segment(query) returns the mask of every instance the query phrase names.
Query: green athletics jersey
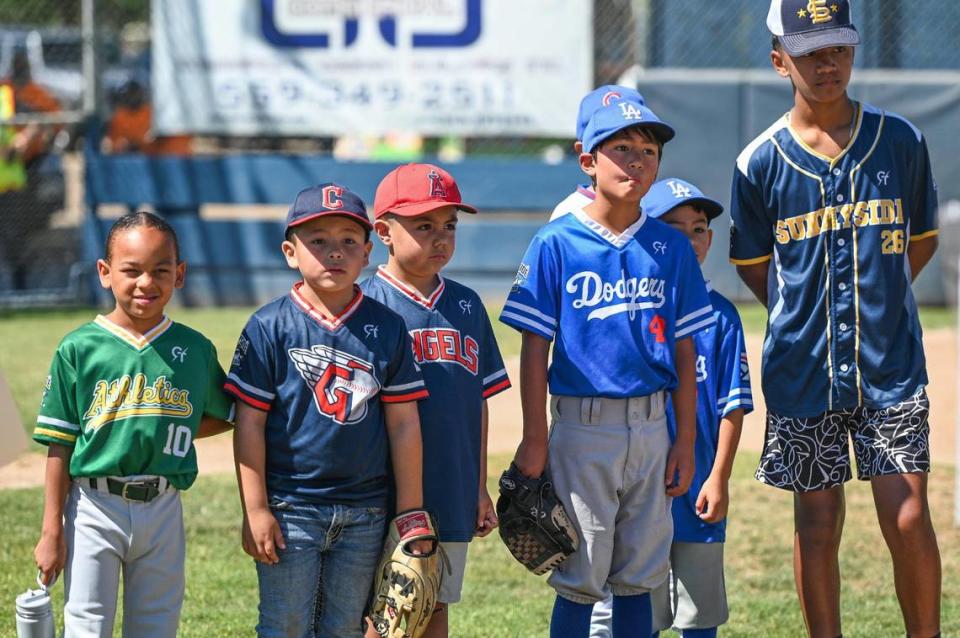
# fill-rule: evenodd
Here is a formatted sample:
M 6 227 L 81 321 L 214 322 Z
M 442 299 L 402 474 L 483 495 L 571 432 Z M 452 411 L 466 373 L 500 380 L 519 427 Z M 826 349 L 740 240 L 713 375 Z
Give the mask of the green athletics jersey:
M 224 378 L 213 344 L 200 333 L 164 317 L 160 324 L 140 338 L 100 316 L 68 334 L 57 347 L 47 379 L 33 440 L 46 445 L 54 443 L 74 448 L 70 464 L 71 477 L 157 475 L 166 477 L 175 488 L 186 489 L 194 482 L 198 470 L 193 440 L 203 415 L 230 421 L 233 402 L 222 390 Z

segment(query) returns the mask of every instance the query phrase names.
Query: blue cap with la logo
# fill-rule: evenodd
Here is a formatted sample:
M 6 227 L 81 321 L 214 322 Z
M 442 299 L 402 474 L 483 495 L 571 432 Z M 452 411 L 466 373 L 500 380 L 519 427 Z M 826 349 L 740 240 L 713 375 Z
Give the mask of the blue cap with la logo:
M 724 209 L 720 203 L 708 197 L 694 184 L 678 178 L 667 178 L 653 184 L 641 200 L 641 208 L 650 218 L 657 218 L 677 207 L 683 205 L 689 205 L 701 208 L 707 216 L 708 221 L 720 216 Z
M 674 129 L 658 118 L 656 114 L 641 102 L 634 99 L 619 99 L 606 106 L 597 109 L 590 117 L 584 129 L 582 140 L 583 149 L 584 153 L 590 153 L 602 142 L 621 130 L 634 126 L 642 126 L 649 129 L 661 145 L 671 140 L 675 135 Z
M 801 56 L 816 50 L 836 46 L 854 46 L 860 44 L 860 35 L 851 21 L 850 0 L 772 0 L 767 19 L 767 26 L 787 53 L 792 56 Z

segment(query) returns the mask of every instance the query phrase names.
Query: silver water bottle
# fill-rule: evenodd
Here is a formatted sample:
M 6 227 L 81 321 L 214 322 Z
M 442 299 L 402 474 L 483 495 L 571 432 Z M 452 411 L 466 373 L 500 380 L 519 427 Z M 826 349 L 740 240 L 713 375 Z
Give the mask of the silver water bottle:
M 55 623 L 50 596 L 47 590 L 48 586 L 43 584 L 38 573 L 37 582 L 39 589 L 30 589 L 16 597 L 16 625 L 18 638 L 55 638 Z M 51 587 L 55 581 L 51 581 Z

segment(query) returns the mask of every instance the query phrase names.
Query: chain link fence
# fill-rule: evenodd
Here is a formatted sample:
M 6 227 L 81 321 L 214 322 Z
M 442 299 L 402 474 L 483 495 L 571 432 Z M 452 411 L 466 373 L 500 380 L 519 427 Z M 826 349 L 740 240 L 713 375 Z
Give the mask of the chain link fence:
M 98 142 L 99 151 L 156 154 L 267 152 L 334 154 L 338 140 L 327 138 L 227 137 L 153 137 L 150 131 L 150 2 L 141 0 L 0 0 L 0 239 L 0 306 L 21 303 L 28 305 L 73 298 L 72 282 L 79 281 L 78 235 L 83 213 L 83 173 L 81 145 L 89 115 L 97 115 L 105 133 Z M 759 0 L 592 0 L 594 84 L 628 82 L 646 69 L 769 69 L 769 36 L 765 23 L 769 2 Z M 960 42 L 960 3 L 955 0 L 861 0 L 853 2 L 853 17 L 864 39 L 856 60 L 858 68 L 960 70 L 960 50 L 953 43 Z M 459 156 L 542 156 L 555 161 L 571 151 L 571 139 L 497 137 L 446 139 L 421 139 L 419 151 L 428 156 L 454 149 Z

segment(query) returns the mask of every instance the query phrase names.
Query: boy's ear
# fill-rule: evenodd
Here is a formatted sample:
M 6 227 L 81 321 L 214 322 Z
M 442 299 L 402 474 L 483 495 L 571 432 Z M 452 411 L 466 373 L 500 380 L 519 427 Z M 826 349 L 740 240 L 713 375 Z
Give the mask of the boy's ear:
M 384 219 L 379 219 L 374 222 L 374 231 L 380 240 L 385 246 L 389 247 L 392 241 L 390 224 Z M 368 254 L 369 256 L 369 249 Z
M 175 283 L 174 286 L 175 288 L 179 289 L 183 288 L 185 281 L 185 273 L 187 265 L 185 261 L 182 261 L 177 264 L 176 269 Z
M 372 241 L 367 241 L 364 248 L 364 260 L 363 267 L 369 266 L 370 260 L 370 256 L 372 249 L 373 244 Z
M 97 259 L 96 266 L 98 275 L 101 286 L 105 289 L 109 289 L 111 286 L 111 271 L 109 263 L 103 259 Z
M 579 164 L 582 171 L 591 178 L 594 178 L 596 173 L 596 163 L 594 155 L 592 153 L 582 152 L 579 156 Z
M 284 255 L 286 261 L 289 268 L 294 269 L 298 269 L 298 262 L 296 257 L 294 244 L 289 240 L 284 240 L 281 245 L 281 250 Z
M 771 50 L 770 56 L 771 64 L 778 75 L 785 78 L 790 78 L 790 73 L 788 67 L 786 66 L 785 59 L 786 54 L 778 48 L 776 48 Z

